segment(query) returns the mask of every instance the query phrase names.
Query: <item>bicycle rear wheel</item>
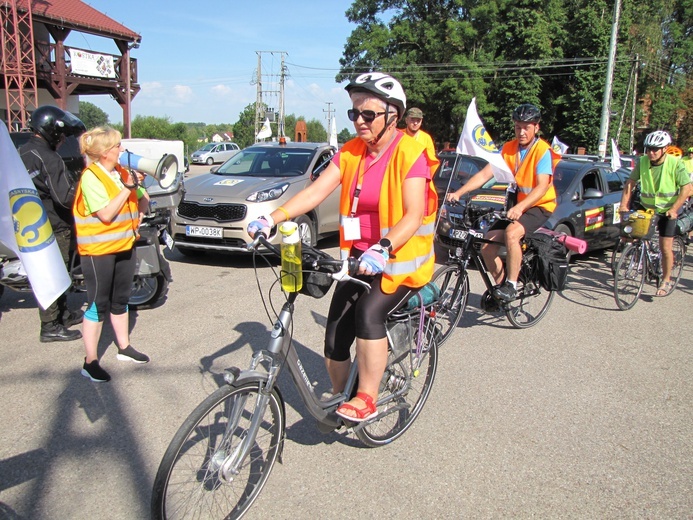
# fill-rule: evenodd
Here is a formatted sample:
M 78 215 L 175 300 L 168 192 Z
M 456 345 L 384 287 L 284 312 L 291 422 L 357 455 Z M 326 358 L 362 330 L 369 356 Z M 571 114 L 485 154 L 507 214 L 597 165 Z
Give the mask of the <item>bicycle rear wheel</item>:
M 671 279 L 674 283 L 672 291 L 676 288 L 679 282 L 682 272 L 685 260 L 686 250 L 686 245 L 683 237 L 678 235 L 674 237 L 672 246 L 673 254 L 673 264 L 671 274 Z
M 506 316 L 512 325 L 517 328 L 527 328 L 533 326 L 544 317 L 554 297 L 554 292 L 546 290 L 542 288 L 538 279 L 538 274 L 534 266 L 535 262 L 530 256 L 523 259 L 518 279 L 517 290 L 518 297 L 507 304 Z
M 266 405 L 258 404 L 262 397 L 257 383 L 250 383 L 236 388 L 225 385 L 206 398 L 188 417 L 175 435 L 163 457 L 154 482 L 151 507 L 152 519 L 209 518 L 239 519 L 245 514 L 262 490 L 277 458 L 284 438 L 285 421 L 283 404 L 276 388 L 269 395 Z M 247 456 L 237 468 L 230 468 L 247 435 L 253 419 L 259 419 L 259 429 Z
M 366 446 L 377 447 L 388 444 L 401 436 L 413 423 L 421 411 L 430 393 L 437 369 L 437 345 L 435 339 L 428 334 L 423 349 L 419 359 L 413 363 L 409 354 L 399 361 L 394 362 L 395 354 L 391 351 L 389 355 L 388 362 L 380 387 L 378 401 L 394 394 L 396 397 L 380 407 L 378 416 L 367 423 L 361 428 L 354 430 L 357 436 Z
M 435 273 L 432 281 L 440 288 L 441 293 L 439 298 L 433 307 L 436 317 L 436 327 L 439 332 L 437 346 L 440 347 L 450 336 L 456 328 L 466 307 L 469 294 L 469 281 L 467 272 L 457 265 L 448 265 L 442 267 Z
M 617 264 L 616 271 L 614 278 L 614 295 L 617 306 L 622 310 L 627 310 L 633 307 L 637 301 L 642 291 L 644 283 L 647 267 L 643 244 L 640 242 L 633 244 L 629 244 L 624 250 Z

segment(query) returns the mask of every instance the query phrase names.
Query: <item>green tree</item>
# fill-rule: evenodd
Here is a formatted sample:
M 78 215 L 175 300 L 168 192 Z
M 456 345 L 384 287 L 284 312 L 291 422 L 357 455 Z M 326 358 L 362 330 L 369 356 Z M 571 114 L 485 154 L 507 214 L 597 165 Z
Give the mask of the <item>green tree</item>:
M 327 132 L 325 128 L 323 123 L 317 119 L 313 119 L 306 121 L 307 133 L 307 140 L 311 142 L 326 142 L 328 139 Z
M 352 133 L 346 128 L 344 128 L 339 132 L 337 136 L 338 140 L 338 143 L 342 144 L 345 143 L 355 137 L 356 135 Z
M 90 102 L 80 101 L 79 106 L 79 117 L 88 129 L 109 124 L 109 117 L 106 112 Z
M 241 113 L 237 122 L 233 126 L 233 130 L 236 143 L 242 148 L 249 146 L 255 142 L 255 110 L 256 104 L 253 102 L 245 107 L 245 108 Z

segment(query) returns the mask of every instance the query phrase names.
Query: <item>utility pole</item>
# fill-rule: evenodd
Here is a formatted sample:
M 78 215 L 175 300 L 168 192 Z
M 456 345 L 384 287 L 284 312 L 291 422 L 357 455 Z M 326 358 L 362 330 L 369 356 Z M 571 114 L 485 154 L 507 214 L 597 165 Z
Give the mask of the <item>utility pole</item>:
M 606 84 L 604 92 L 598 147 L 598 155 L 600 160 L 604 159 L 606 155 L 610 113 L 611 99 L 614 66 L 617 42 L 618 28 L 620 13 L 620 0 L 615 0 L 612 28 L 609 53 L 606 76 Z
M 637 93 L 637 89 L 639 72 L 640 66 L 639 60 L 639 56 L 640 55 L 636 54 L 635 59 L 635 64 L 634 85 L 632 105 L 631 122 L 630 128 L 629 143 L 629 148 L 628 152 L 632 153 L 634 149 L 634 133 L 636 117 Z
M 332 130 L 331 125 L 332 117 L 332 113 L 336 111 L 330 107 L 334 104 L 331 102 L 326 102 L 327 106 L 328 104 L 328 109 L 323 109 L 323 112 L 326 112 L 327 116 L 327 132 L 328 136 L 329 136 Z
M 278 110 L 277 133 L 278 137 L 284 136 L 284 127 L 285 123 L 284 110 L 284 85 L 288 70 L 285 64 L 285 56 L 288 54 L 284 51 L 256 51 L 258 58 L 258 66 L 255 81 L 257 88 L 255 118 L 255 135 L 256 137 L 266 116 L 265 106 L 267 106 L 267 112 L 276 113 L 274 105 L 264 101 L 266 98 L 272 95 L 278 95 Z M 262 69 L 262 54 L 281 54 L 281 62 L 278 82 L 276 73 L 263 74 Z M 263 80 L 263 76 L 269 76 L 270 80 L 271 90 L 263 90 L 262 84 Z

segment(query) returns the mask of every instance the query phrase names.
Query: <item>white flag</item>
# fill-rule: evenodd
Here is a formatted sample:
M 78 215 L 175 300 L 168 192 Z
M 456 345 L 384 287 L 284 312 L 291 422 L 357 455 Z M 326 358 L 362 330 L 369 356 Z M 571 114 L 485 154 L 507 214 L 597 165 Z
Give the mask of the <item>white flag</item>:
M 338 143 L 336 127 L 336 119 L 333 115 L 330 132 L 329 143 L 332 146 L 336 148 L 338 147 Z
M 611 164 L 613 171 L 618 170 L 622 166 L 618 149 L 618 146 L 613 138 L 611 141 Z
M 560 155 L 562 155 L 566 153 L 568 149 L 568 145 L 560 141 L 557 137 L 558 136 L 554 136 L 552 142 L 552 147 L 553 151 Z
M 256 137 L 256 139 L 263 139 L 271 137 L 272 135 L 269 118 L 266 118 L 266 119 Z
M 69 288 L 71 282 L 47 215 L 36 189 L 10 137 L 6 125 L 0 123 L 0 156 L 2 160 L 0 164 L 0 241 L 17 254 L 25 269 L 35 296 L 41 307 L 45 309 Z
M 461 135 L 457 147 L 457 153 L 480 157 L 488 161 L 491 165 L 495 179 L 499 182 L 510 183 L 514 183 L 514 177 L 509 167 L 501 155 L 490 136 L 483 125 L 477 113 L 475 99 L 474 97 L 469 106 Z

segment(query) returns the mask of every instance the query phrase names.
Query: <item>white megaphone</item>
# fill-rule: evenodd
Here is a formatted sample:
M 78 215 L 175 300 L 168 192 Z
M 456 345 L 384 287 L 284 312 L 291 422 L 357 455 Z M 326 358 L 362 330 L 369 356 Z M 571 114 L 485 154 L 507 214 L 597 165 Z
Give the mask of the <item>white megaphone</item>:
M 119 155 L 119 164 L 124 167 L 142 172 L 155 178 L 163 189 L 170 187 L 176 180 L 178 169 L 178 163 L 175 154 L 164 154 L 160 160 L 140 156 L 126 150 Z

